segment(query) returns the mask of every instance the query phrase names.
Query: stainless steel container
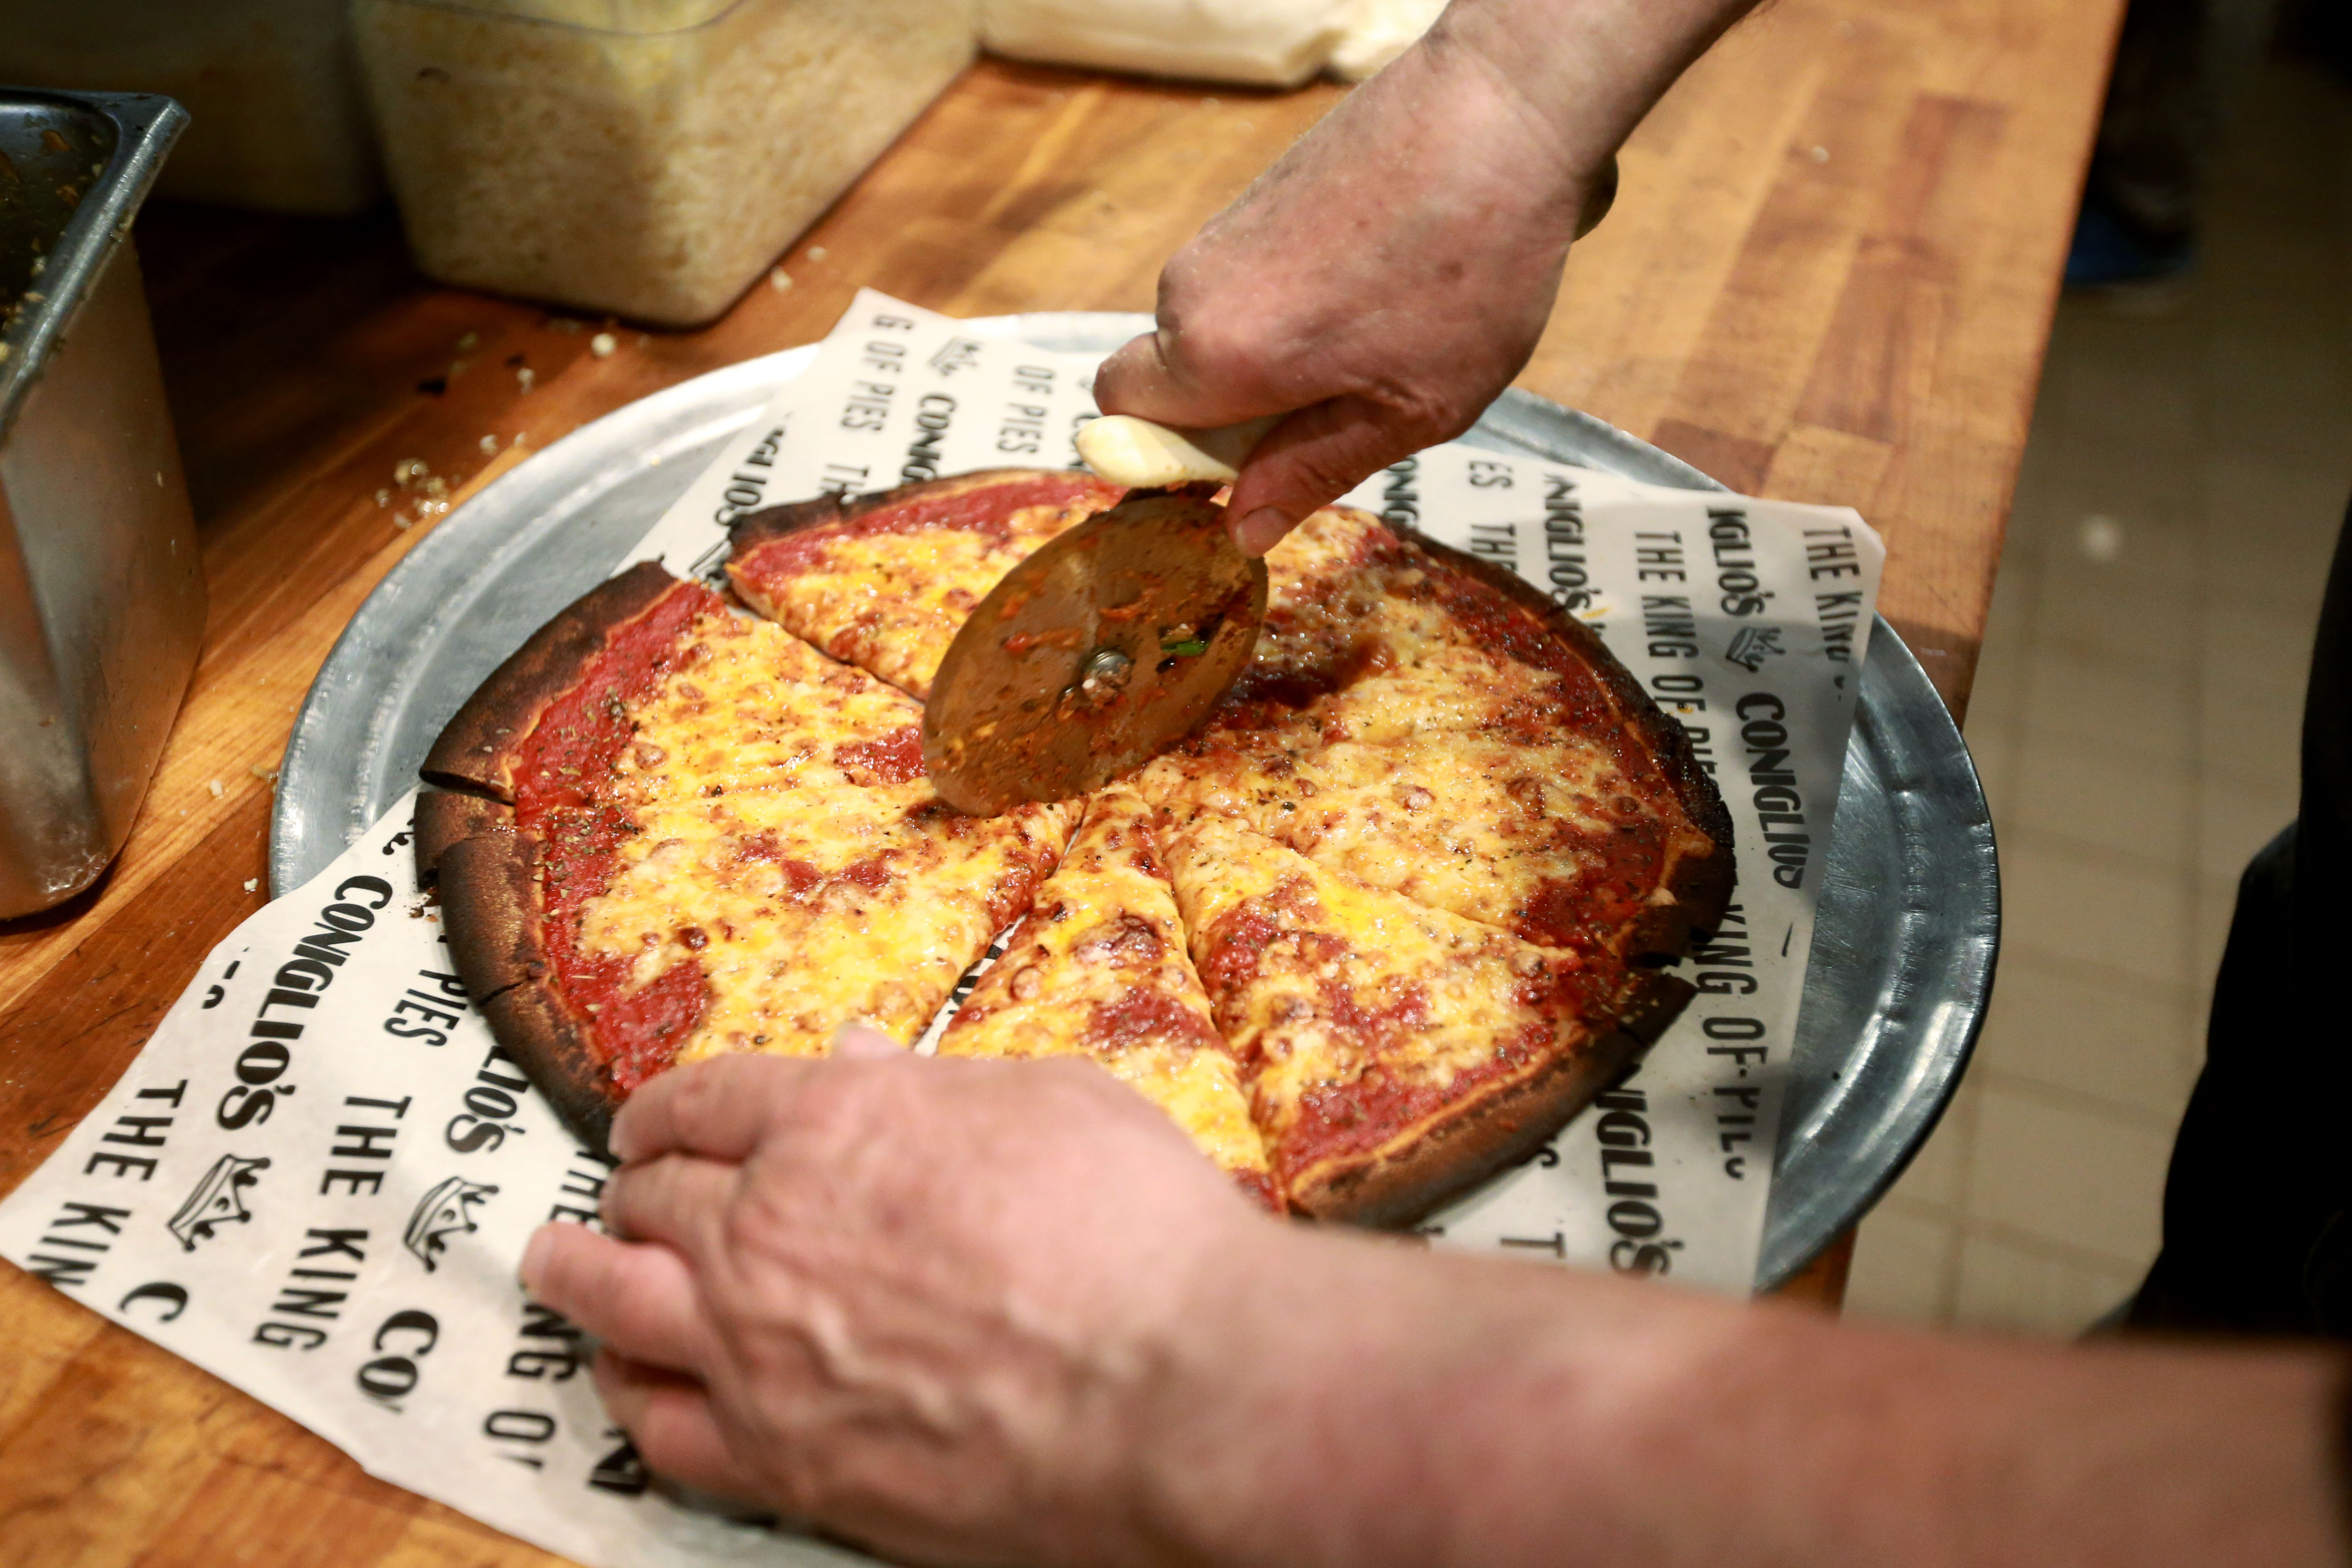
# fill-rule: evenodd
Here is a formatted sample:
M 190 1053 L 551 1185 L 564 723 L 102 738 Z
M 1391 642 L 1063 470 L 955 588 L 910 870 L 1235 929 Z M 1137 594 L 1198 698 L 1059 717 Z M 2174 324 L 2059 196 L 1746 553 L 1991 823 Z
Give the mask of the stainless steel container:
M 169 98 L 0 89 L 0 919 L 47 909 L 91 884 L 123 844 L 194 667 L 205 624 L 205 590 L 195 536 L 130 231 L 132 218 L 187 115 Z

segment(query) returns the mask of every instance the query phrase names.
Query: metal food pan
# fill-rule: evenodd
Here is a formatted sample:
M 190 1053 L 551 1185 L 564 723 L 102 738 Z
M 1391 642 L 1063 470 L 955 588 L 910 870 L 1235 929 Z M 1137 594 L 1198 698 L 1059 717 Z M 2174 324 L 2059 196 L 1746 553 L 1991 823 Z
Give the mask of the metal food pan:
M 1984 1015 L 1999 929 L 1998 883 L 1989 809 L 1956 725 L 1912 654 L 1883 618 L 1872 633 L 1845 763 L 1792 1060 L 1757 1283 L 1765 1289 L 1786 1280 L 1866 1211 L 1927 1137 L 1957 1084 Z M 433 738 L 480 680 L 552 615 L 607 575 L 724 444 L 815 357 L 813 345 L 752 360 L 674 386 L 592 423 L 491 484 L 418 545 L 365 602 L 319 672 L 284 755 L 270 850 L 273 891 L 289 891 L 322 868 L 409 790 Z M 1683 489 L 1723 489 L 1687 464 L 1591 416 L 1513 389 L 1488 410 L 1466 441 Z M 1149 318 L 1108 312 L 984 318 L 967 326 L 1055 350 L 1107 352 L 1150 325 Z
M 205 595 L 195 535 L 134 252 L 128 239 L 132 218 L 187 117 L 172 100 L 152 96 L 0 89 L 0 919 L 41 910 L 81 890 L 99 876 L 126 838 L 200 651 Z

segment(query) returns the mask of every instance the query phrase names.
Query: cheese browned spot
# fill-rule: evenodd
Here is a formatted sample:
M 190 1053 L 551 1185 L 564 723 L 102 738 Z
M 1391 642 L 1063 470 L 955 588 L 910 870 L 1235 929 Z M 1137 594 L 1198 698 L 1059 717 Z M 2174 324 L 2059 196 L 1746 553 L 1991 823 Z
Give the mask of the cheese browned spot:
M 1489 926 L 1364 885 L 1219 816 L 1204 816 L 1169 838 L 1167 856 L 1179 906 L 1218 1026 L 1241 1059 L 1257 1124 L 1267 1139 L 1278 1181 L 1296 1196 L 1375 1161 L 1488 1093 L 1529 1079 L 1593 1038 L 1586 1019 L 1614 998 L 1612 977 L 1574 952 L 1540 948 Z
M 626 962 L 624 993 L 652 987 L 676 964 L 697 964 L 709 986 L 709 1005 L 677 1058 L 683 1062 L 732 1051 L 821 1055 L 840 1026 L 862 1021 L 905 1039 L 918 1034 L 994 935 L 1026 908 L 1066 843 L 1070 807 L 1032 805 L 990 820 L 957 815 L 920 783 L 869 786 L 843 785 L 698 794 L 637 809 L 635 835 L 619 848 L 610 887 L 588 907 L 580 934 L 583 952 Z
M 970 517 L 950 513 L 916 527 L 887 509 L 814 526 L 761 545 L 729 564 L 730 575 L 745 602 L 837 658 L 857 666 L 918 698 L 926 697 L 938 667 L 970 613 L 1012 567 L 1055 536 L 1118 500 L 1120 491 L 1084 475 L 1042 475 L 1025 488 L 1050 498 Z M 1020 490 L 1005 486 L 1002 499 L 1017 502 Z M 916 506 L 918 521 L 929 515 Z
M 1166 1111 L 1215 1163 L 1271 1205 L 1279 1208 L 1264 1146 L 1240 1087 L 1234 1059 L 1212 1022 L 1209 1001 L 1189 958 L 1173 892 L 1149 831 L 1149 810 L 1138 795 L 1116 786 L 1089 797 L 1084 822 L 1057 869 L 1038 890 L 1034 906 L 940 1038 L 940 1054 L 1003 1058 L 1076 1055 L 1098 1063 Z

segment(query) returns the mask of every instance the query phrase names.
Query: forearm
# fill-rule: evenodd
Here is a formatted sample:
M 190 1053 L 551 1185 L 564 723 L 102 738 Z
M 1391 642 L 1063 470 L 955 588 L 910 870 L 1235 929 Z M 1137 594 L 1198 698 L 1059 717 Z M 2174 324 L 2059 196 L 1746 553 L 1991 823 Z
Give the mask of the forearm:
M 1454 0 L 1419 47 L 1426 64 L 1439 72 L 1475 71 L 1504 88 L 1558 145 L 1564 167 L 1589 173 L 1610 158 L 1672 84 L 1718 37 L 1754 6 L 1758 0 Z
M 1192 1552 L 1225 1563 L 1509 1567 L 1513 1564 L 1919 1565 L 2315 1563 L 2340 1561 L 2336 1482 L 2343 1368 L 2326 1353 L 2075 1349 L 1847 1327 L 1806 1312 L 1741 1306 L 1660 1287 L 1318 1237 L 1277 1237 L 1276 1251 L 1212 1290 L 1218 1306 L 1161 1388 L 1148 1454 L 1159 1515 Z
M 1263 552 L 1295 521 L 1405 455 L 1460 434 L 1525 365 L 1544 329 L 1587 198 L 1615 149 L 1674 79 L 1752 0 L 1456 0 L 1427 37 L 1351 95 L 1171 260 L 1160 279 L 1157 331 L 1129 343 L 1102 365 L 1095 390 L 1103 410 L 1182 426 L 1215 426 L 1268 416 L 1283 416 L 1244 466 L 1228 504 L 1243 548 Z

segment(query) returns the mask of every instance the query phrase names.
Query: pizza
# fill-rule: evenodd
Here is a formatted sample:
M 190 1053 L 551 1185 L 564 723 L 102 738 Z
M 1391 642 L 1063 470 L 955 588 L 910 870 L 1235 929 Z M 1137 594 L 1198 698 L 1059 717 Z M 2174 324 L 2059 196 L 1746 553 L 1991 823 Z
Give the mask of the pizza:
M 640 563 L 570 605 L 482 683 L 426 759 L 415 849 L 441 905 L 454 961 L 497 1036 L 578 1133 L 598 1142 L 627 1093 L 669 1067 L 735 1051 L 817 1057 L 852 1022 L 914 1040 L 981 966 L 936 1047 L 944 1056 L 1091 1059 L 1161 1110 L 1232 1180 L 1269 1208 L 1360 1224 L 1401 1225 L 1541 1143 L 1631 1065 L 1692 994 L 1670 966 L 1722 917 L 1733 882 L 1729 818 L 1684 735 L 1584 626 L 1513 575 L 1355 510 L 1320 511 L 1268 555 L 1268 611 L 1252 664 L 1195 731 L 1144 767 L 1085 798 L 974 817 L 950 809 L 923 775 L 922 699 L 962 620 L 1013 563 L 1125 493 L 1085 474 L 1000 470 L 761 512 L 737 524 L 725 593 Z
M 1174 885 L 1158 847 L 1148 805 L 1132 792 L 1113 785 L 1089 798 L 1081 827 L 994 965 L 982 975 L 940 1039 L 938 1054 L 1008 1059 L 1067 1055 L 1095 1060 L 1168 1113 L 1211 1159 L 1269 1206 L 1280 1207 L 1265 1142 L 1254 1121 L 1237 1056 L 1215 1025 L 1212 1003 L 1190 956 Z
M 867 670 L 920 700 L 967 616 L 1012 566 L 1066 528 L 1115 504 L 1125 492 L 1084 473 L 993 469 L 856 499 L 831 496 L 754 514 L 736 525 L 728 573 L 736 591 L 751 608 L 835 657 Z

